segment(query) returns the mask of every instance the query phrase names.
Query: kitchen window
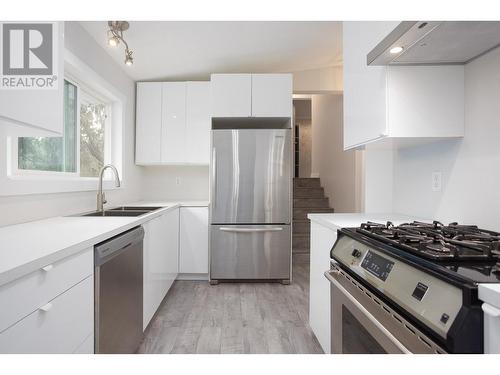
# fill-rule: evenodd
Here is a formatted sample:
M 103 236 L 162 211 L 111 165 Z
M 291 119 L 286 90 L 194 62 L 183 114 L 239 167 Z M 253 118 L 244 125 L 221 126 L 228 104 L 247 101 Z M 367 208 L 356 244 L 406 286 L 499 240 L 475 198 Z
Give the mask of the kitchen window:
M 73 80 L 67 79 L 64 82 L 64 133 L 62 137 L 21 137 L 17 139 L 17 151 L 14 144 L 15 154 L 13 158 L 15 174 L 46 174 L 79 177 L 97 177 L 102 166 L 110 161 L 111 152 L 110 148 L 111 104 L 105 97 L 87 88 Z
M 64 127 L 62 136 L 52 137 L 37 137 L 21 134 L 17 136 L 0 133 L 0 196 L 6 196 L 86 191 L 95 191 L 97 187 L 97 178 L 100 167 L 104 164 L 111 163 L 116 167 L 123 179 L 123 159 L 131 155 L 124 155 L 124 141 L 130 142 L 130 137 L 124 140 L 125 133 L 124 122 L 126 118 L 132 118 L 133 114 L 127 104 L 132 102 L 134 96 L 125 86 L 119 89 L 113 83 L 121 82 L 121 77 L 112 75 L 109 80 L 105 78 L 77 56 L 65 49 L 64 54 L 65 60 L 64 64 L 65 78 L 61 83 L 63 105 Z M 105 173 L 103 185 L 105 190 L 117 189 L 111 174 Z M 122 178 L 121 187 L 126 186 Z

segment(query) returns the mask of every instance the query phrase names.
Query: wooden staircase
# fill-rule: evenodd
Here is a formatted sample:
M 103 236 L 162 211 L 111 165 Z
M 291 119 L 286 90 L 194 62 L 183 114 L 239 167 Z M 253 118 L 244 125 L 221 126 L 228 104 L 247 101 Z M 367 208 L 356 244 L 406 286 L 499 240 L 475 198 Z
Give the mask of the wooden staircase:
M 329 200 L 324 194 L 324 190 L 321 186 L 319 178 L 294 178 L 293 207 L 293 224 L 292 246 L 293 254 L 309 254 L 310 240 L 310 223 L 307 217 L 307 213 L 333 213 L 334 209 L 329 207 Z

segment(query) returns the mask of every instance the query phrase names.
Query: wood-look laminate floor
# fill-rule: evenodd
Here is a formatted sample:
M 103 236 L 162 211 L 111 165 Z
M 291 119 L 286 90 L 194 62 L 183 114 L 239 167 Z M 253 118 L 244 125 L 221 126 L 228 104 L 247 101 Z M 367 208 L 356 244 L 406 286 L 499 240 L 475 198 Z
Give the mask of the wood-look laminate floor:
M 224 283 L 214 286 L 205 281 L 176 281 L 146 331 L 144 339 L 139 349 L 139 353 L 268 353 L 276 354 L 283 353 L 324 353 L 308 325 L 309 264 L 299 259 L 294 259 L 293 274 L 293 282 L 289 286 L 276 283 Z

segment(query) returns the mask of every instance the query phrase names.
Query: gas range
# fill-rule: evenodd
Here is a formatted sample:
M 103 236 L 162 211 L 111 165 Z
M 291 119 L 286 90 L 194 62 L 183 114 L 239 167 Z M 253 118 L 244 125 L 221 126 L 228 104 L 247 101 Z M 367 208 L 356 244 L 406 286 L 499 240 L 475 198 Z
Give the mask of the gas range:
M 363 306 L 359 311 L 371 311 L 371 317 L 376 316 L 387 324 L 385 328 L 399 344 L 393 347 L 419 353 L 483 353 L 483 316 L 478 295 L 478 283 L 500 283 L 500 233 L 481 229 L 476 226 L 453 223 L 446 225 L 436 221 L 431 223 L 417 222 L 406 223 L 395 227 L 391 222 L 383 223 L 367 222 L 356 228 L 344 228 L 339 230 L 337 240 L 331 251 L 332 266 L 326 277 L 332 282 L 332 295 L 337 292 L 337 301 L 342 300 L 339 295 L 347 296 Z M 341 347 L 342 339 L 337 337 L 336 352 L 346 352 Z M 388 320 L 380 315 L 380 310 L 392 317 Z M 402 323 L 394 327 L 394 321 Z M 338 306 L 335 311 L 344 311 Z M 334 302 L 332 296 L 332 312 Z M 336 346 L 332 339 L 332 347 Z
M 370 222 L 364 223 L 358 228 L 346 229 L 346 231 L 353 231 L 371 238 L 409 255 L 414 255 L 429 262 L 419 262 L 425 265 L 431 263 L 431 268 L 437 269 L 442 267 L 445 274 L 455 273 L 466 282 L 479 283 L 500 283 L 500 233 L 482 229 L 472 225 L 460 225 L 454 222 L 446 226 L 436 220 L 432 223 L 414 222 L 395 226 L 390 222 L 383 224 Z

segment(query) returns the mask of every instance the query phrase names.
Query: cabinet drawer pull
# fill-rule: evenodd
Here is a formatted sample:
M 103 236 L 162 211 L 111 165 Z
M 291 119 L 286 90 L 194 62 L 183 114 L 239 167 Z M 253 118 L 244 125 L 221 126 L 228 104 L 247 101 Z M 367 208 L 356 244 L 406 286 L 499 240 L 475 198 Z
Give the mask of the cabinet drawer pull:
M 53 265 L 51 264 L 49 265 L 48 265 L 42 268 L 43 271 L 48 272 L 53 269 Z
M 53 307 L 52 303 L 47 303 L 47 304 L 40 307 L 39 310 L 44 312 L 48 312 Z

